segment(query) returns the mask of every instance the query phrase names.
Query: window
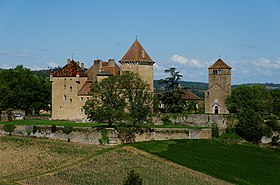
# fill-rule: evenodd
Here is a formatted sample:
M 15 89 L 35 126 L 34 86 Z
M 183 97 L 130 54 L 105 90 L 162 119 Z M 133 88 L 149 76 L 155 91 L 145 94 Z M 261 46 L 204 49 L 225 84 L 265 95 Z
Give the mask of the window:
M 209 92 L 207 92 L 207 95 L 209 95 Z
M 81 111 L 81 112 L 82 114 L 84 110 L 83 109 L 82 107 L 80 111 Z
M 218 71 L 218 74 L 222 74 L 222 70 L 220 68 Z
M 64 85 L 64 89 L 66 89 L 66 85 Z
M 70 99 L 70 102 L 72 102 L 72 99 Z
M 88 100 L 89 100 L 89 97 L 85 98 Z
M 72 92 L 72 86 L 70 86 L 70 92 Z
M 66 95 L 64 95 L 63 99 L 65 102 L 67 98 Z
M 217 70 L 213 70 L 213 74 L 217 74 L 218 73 Z
M 81 102 L 85 101 L 84 100 L 82 96 L 81 98 Z

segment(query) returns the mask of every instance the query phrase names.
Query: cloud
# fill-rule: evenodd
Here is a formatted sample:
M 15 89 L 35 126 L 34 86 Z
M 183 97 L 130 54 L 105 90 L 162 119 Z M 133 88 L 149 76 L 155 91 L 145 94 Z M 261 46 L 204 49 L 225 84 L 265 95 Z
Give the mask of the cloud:
M 205 67 L 205 63 L 204 65 L 200 60 L 196 59 L 189 59 L 186 57 L 175 54 L 176 55 L 173 55 L 170 59 L 172 62 L 177 63 L 190 67 L 198 68 L 202 68 Z
M 280 60 L 273 62 L 272 62 L 268 59 L 264 58 L 260 58 L 260 59 L 253 61 L 252 60 L 252 64 L 256 67 L 264 69 L 268 69 L 279 68 L 279 66 Z
M 52 68 L 57 67 L 60 65 L 52 61 L 48 61 L 50 62 L 47 62 L 47 66 Z
M 0 50 L 0 55 L 5 56 L 19 58 L 27 58 L 31 57 L 31 54 L 28 52 L 11 51 L 10 51 L 2 50 L 1 52 Z
M 10 65 L 6 64 L 1 64 L 0 67 L 2 69 L 8 69 L 12 68 Z

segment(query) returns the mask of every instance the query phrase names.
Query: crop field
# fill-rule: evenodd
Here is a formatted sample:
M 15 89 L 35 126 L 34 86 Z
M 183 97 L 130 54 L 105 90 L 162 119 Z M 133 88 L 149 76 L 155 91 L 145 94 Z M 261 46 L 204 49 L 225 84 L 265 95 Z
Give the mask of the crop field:
M 251 144 L 239 144 L 221 141 L 222 140 L 174 140 L 172 141 L 154 141 L 131 144 L 134 146 L 164 158 L 200 172 L 237 184 L 262 184 L 266 185 L 273 184 L 278 185 L 280 181 L 280 150 L 267 147 L 262 147 Z
M 204 174 L 201 174 L 166 160 L 160 158 L 132 147 L 127 146 L 107 147 L 92 145 L 84 145 L 59 141 L 54 141 L 31 138 L 21 138 L 4 136 L 0 138 L 0 180 L 0 184 L 8 184 L 13 183 L 34 185 L 55 184 L 65 185 L 76 184 L 84 185 L 91 184 L 105 185 L 116 184 L 121 184 L 129 171 L 133 169 L 138 173 L 143 180 L 143 184 L 175 185 L 186 184 L 226 184 L 224 182 Z

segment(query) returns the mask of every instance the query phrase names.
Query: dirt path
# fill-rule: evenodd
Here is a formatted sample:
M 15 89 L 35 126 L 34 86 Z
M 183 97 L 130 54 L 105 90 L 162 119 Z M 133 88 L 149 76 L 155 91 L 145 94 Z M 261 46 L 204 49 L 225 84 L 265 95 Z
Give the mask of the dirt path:
M 231 183 L 221 180 L 205 174 L 191 169 L 173 162 L 157 156 L 139 149 L 130 146 L 126 146 L 122 148 L 128 151 L 148 157 L 152 158 L 161 162 L 175 167 L 181 170 L 190 175 L 209 182 L 218 182 L 215 184 L 220 185 L 232 185 Z

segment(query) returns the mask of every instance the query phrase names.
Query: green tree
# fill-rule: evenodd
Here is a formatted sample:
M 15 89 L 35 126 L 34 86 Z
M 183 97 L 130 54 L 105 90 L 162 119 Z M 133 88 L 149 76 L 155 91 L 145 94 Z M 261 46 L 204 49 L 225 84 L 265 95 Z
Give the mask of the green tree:
M 182 112 L 186 106 L 186 102 L 182 100 L 181 96 L 182 96 L 183 91 L 179 89 L 177 89 L 173 91 L 168 91 L 158 95 L 158 100 L 164 105 L 162 109 L 160 110 L 163 112 L 168 112 L 175 113 Z
M 272 97 L 273 100 L 272 113 L 276 115 L 280 116 L 280 90 L 271 90 L 270 93 Z
M 91 91 L 93 94 L 92 99 L 87 101 L 84 107 L 86 113 L 88 118 L 93 121 L 93 120 L 98 121 L 106 121 L 111 126 L 114 122 L 122 120 L 122 119 L 124 115 L 125 101 L 125 97 L 120 93 L 122 93 L 119 88 L 119 77 L 113 76 L 114 77 L 109 77 L 99 82 L 95 82 L 92 86 Z
M 125 71 L 119 76 L 115 76 L 106 78 L 99 82 L 95 82 L 92 87 L 91 91 L 93 94 L 92 99 L 86 102 L 86 105 L 84 106 L 85 112 L 90 120 L 101 121 L 106 121 L 110 126 L 116 121 L 125 125 L 130 124 L 134 125 L 144 123 L 142 122 L 147 121 L 152 111 L 153 99 L 152 95 L 149 91 L 149 86 L 144 82 L 141 79 L 137 74 L 131 72 Z
M 164 73 L 170 74 L 170 76 L 164 79 L 159 80 L 160 85 L 161 84 L 164 84 L 166 89 L 166 90 L 170 91 L 171 90 L 176 90 L 174 89 L 178 88 L 179 84 L 179 80 L 183 77 L 181 74 L 180 75 L 178 70 L 177 72 L 175 67 L 173 67 L 164 71 L 166 72 Z
M 153 96 L 150 91 L 149 86 L 147 83 L 142 80 L 138 74 L 132 72 L 126 71 L 122 73 L 122 75 L 118 78 L 120 79 L 119 83 L 119 87 L 122 95 L 125 98 L 126 102 L 126 120 L 128 123 L 132 123 L 133 125 L 140 124 L 146 121 L 150 118 L 152 112 L 153 104 Z
M 128 174 L 126 178 L 123 183 L 123 185 L 141 185 L 143 184 L 143 180 L 142 179 L 139 175 L 138 173 L 137 173 L 133 170 L 131 170 Z
M 239 86 L 233 90 L 230 96 L 226 98 L 226 103 L 228 110 L 232 113 L 236 113 L 239 121 L 235 128 L 236 133 L 248 141 L 256 143 L 260 142 L 262 136 L 266 136 L 270 137 L 272 133 L 271 129 L 264 123 L 261 114 L 268 113 L 272 110 L 272 98 L 268 90 L 264 86 L 258 85 L 253 86 Z

